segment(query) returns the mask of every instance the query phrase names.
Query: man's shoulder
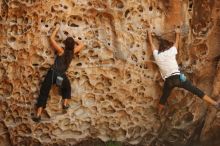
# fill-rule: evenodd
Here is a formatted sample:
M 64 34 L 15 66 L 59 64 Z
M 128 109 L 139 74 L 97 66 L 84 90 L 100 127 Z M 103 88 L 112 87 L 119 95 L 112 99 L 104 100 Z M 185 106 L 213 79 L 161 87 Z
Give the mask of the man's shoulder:
M 173 46 L 169 49 L 176 49 L 177 50 L 176 46 Z
M 153 51 L 153 55 L 156 56 L 158 55 L 158 50 L 156 49 L 154 50 Z
M 172 53 L 177 54 L 177 48 L 174 46 L 171 47 L 171 48 L 167 50 L 168 52 Z

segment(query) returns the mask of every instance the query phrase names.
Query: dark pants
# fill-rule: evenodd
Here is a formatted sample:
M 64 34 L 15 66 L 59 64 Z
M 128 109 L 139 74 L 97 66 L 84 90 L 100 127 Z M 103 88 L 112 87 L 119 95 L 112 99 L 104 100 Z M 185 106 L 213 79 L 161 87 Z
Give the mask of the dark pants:
M 201 98 L 203 98 L 205 94 L 204 93 L 204 92 L 197 88 L 198 87 L 193 86 L 191 82 L 188 80 L 187 80 L 183 82 L 182 83 L 179 77 L 179 75 L 174 75 L 172 76 L 171 76 L 165 79 L 165 81 L 163 89 L 163 94 L 160 99 L 160 102 L 159 103 L 163 105 L 165 104 L 173 88 L 176 87 L 183 88 L 187 90 Z
M 56 83 L 56 79 L 58 74 L 54 71 L 51 68 L 47 73 L 40 89 L 40 94 L 37 100 L 37 104 L 36 105 L 37 107 L 41 107 L 45 108 L 47 103 L 49 93 L 52 86 L 52 85 Z M 60 88 L 60 92 L 61 94 L 63 99 L 70 99 L 71 97 L 71 87 L 70 82 L 66 75 L 64 74 L 61 76 L 63 77 L 63 81 L 61 86 Z

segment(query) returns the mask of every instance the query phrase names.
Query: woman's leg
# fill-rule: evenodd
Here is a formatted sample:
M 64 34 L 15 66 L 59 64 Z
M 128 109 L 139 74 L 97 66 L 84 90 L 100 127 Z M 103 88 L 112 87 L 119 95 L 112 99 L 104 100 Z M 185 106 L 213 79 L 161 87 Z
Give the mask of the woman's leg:
M 36 116 L 38 117 L 42 117 L 41 116 L 43 110 L 43 107 L 38 107 L 37 110 Z
M 51 88 L 53 83 L 54 83 L 55 75 L 52 70 L 49 70 L 46 76 L 45 77 L 45 78 L 40 89 L 40 94 L 37 100 L 37 105 L 36 103 L 37 109 L 37 111 L 36 116 L 39 117 L 41 116 L 43 109 L 44 107 L 45 109 L 48 98 L 49 92 Z M 52 78 L 53 76 L 53 80 Z
M 70 98 L 71 100 L 71 87 L 70 82 L 67 76 L 65 75 L 64 74 L 64 78 L 61 88 L 61 93 L 63 100 L 63 108 L 66 109 L 69 107 L 68 101 L 69 101 Z

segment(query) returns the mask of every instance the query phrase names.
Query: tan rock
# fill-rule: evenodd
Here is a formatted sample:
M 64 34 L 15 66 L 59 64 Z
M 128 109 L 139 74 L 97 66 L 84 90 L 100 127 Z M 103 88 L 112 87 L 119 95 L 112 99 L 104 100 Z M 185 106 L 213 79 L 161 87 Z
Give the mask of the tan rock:
M 188 92 L 179 89 L 174 91 L 168 101 L 167 115 L 160 117 L 157 113 L 157 103 L 161 94 L 163 82 L 157 67 L 153 61 L 152 53 L 146 40 L 146 32 L 151 26 L 156 34 L 174 42 L 175 35 L 173 30 L 175 26 L 181 25 L 182 33 L 178 57 L 178 61 L 182 69 L 193 83 L 210 95 L 214 97 L 220 96 L 220 71 L 219 67 L 220 45 L 220 2 L 216 0 L 118 0 L 107 1 L 99 0 L 23 0 L 17 1 L 1 0 L 0 5 L 0 114 L 0 146 L 21 145 L 73 145 L 87 139 L 98 138 L 103 141 L 114 140 L 136 145 L 151 146 L 176 146 L 191 145 L 199 139 L 207 146 L 218 146 L 219 140 L 219 112 L 212 108 L 207 111 L 207 107 L 202 100 Z M 56 39 L 63 47 L 62 40 L 69 36 L 82 40 L 86 47 L 72 62 L 67 72 L 72 88 L 72 94 L 71 107 L 66 114 L 62 114 L 61 99 L 55 86 L 51 91 L 49 100 L 42 118 L 42 122 L 38 124 L 34 123 L 31 119 L 41 83 L 47 71 L 53 63 L 54 57 L 53 50 L 50 45 L 48 39 L 56 23 L 60 23 L 61 27 Z M 154 39 L 156 45 L 158 40 Z

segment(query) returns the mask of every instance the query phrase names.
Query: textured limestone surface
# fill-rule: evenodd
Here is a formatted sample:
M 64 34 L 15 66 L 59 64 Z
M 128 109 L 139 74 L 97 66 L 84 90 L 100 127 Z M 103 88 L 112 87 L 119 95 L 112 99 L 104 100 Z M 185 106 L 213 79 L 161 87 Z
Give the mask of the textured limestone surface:
M 173 91 L 168 101 L 168 107 L 165 115 L 161 116 L 157 114 L 156 106 L 162 91 L 163 82 L 157 67 L 153 61 L 152 53 L 146 40 L 146 32 L 151 24 L 156 34 L 171 41 L 175 39 L 173 28 L 180 24 L 182 31 L 178 57 L 178 63 L 189 79 L 196 85 L 214 98 L 220 95 L 220 0 L 214 0 L 0 0 L 0 146 L 20 145 L 74 145 L 90 139 L 99 139 L 103 141 L 113 140 L 140 146 L 177 146 L 192 145 L 196 141 L 205 146 L 220 146 L 219 136 L 220 128 L 220 112 L 205 104 L 202 100 L 188 92 L 180 89 Z M 47 71 L 53 63 L 55 55 L 49 43 L 48 38 L 53 30 L 56 23 L 60 23 L 61 27 L 56 39 L 62 46 L 62 40 L 71 35 L 76 39 L 80 39 L 85 44 L 85 48 L 73 60 L 67 72 L 72 88 L 72 98 L 70 103 L 71 107 L 67 113 L 63 114 L 61 107 L 61 98 L 58 93 L 57 87 L 53 87 L 50 93 L 50 98 L 42 118 L 42 122 L 37 124 L 32 121 L 31 117 L 35 110 L 34 106 L 39 93 L 40 86 Z M 154 43 L 158 44 L 158 40 L 154 37 Z

